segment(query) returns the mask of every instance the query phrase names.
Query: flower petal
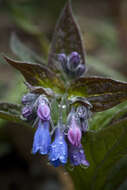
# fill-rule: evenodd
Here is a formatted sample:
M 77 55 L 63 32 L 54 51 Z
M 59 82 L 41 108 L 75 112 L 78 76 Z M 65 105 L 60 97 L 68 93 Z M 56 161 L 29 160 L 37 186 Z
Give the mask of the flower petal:
M 54 165 L 64 165 L 66 162 L 67 164 L 68 150 L 67 144 L 64 138 L 64 134 L 61 132 L 59 132 L 59 129 L 56 129 L 55 139 L 53 143 L 52 143 L 50 147 L 49 158 L 50 162 Z
M 49 152 L 50 142 L 51 144 L 51 139 L 49 131 L 49 123 L 48 121 L 42 122 L 40 119 L 38 127 L 35 133 L 32 152 L 34 154 L 38 152 L 43 155 L 47 154 Z
M 69 155 L 71 164 L 76 166 L 82 164 L 86 166 L 89 166 L 89 163 L 86 159 L 82 145 L 80 143 L 80 146 L 76 147 L 70 144 L 69 149 Z

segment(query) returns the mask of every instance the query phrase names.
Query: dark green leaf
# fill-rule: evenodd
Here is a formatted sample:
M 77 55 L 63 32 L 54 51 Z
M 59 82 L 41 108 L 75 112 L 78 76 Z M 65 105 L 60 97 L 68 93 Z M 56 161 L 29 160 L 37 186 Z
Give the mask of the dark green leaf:
M 77 51 L 81 56 L 82 60 L 82 63 L 85 64 L 85 58 L 84 51 L 85 53 L 83 46 L 80 31 L 78 26 L 73 16 L 70 1 L 68 1 L 64 8 L 64 9 L 61 14 L 57 24 L 55 30 L 53 37 L 53 38 L 49 55 L 49 63 L 48 61 L 49 66 L 53 68 L 54 70 L 58 70 L 58 66 L 57 68 L 54 61 L 54 59 L 53 59 L 56 54 L 62 53 L 69 54 L 73 51 Z
M 86 169 L 80 166 L 76 167 L 72 170 L 67 169 L 71 175 L 75 185 L 75 188 L 81 190 L 87 189 L 92 190 L 100 190 L 104 189 L 105 185 L 109 179 L 109 174 L 111 174 L 112 169 L 116 164 L 119 160 L 127 156 L 127 120 L 124 120 L 114 125 L 112 125 L 108 127 L 97 132 L 95 132 L 89 131 L 84 137 L 82 142 L 84 146 L 86 156 L 87 160 L 89 160 L 90 164 L 90 168 Z M 116 180 L 117 185 L 119 185 L 119 179 L 118 182 Z
M 25 62 L 16 61 L 9 58 L 5 56 L 4 55 L 5 60 L 14 67 L 22 73 L 26 80 L 28 82 L 32 85 L 36 85 L 35 86 L 39 85 L 41 86 L 53 88 L 55 91 L 59 91 L 59 87 L 62 91 L 64 88 L 63 84 L 55 74 L 45 66 L 43 65 L 31 63 Z
M 108 78 L 98 77 L 89 77 L 87 78 L 81 78 L 77 80 L 72 84 L 71 85 L 69 89 L 69 95 L 83 96 L 84 97 L 93 105 L 93 111 L 102 111 L 111 108 L 116 105 L 126 100 L 127 100 L 127 84 L 126 82 L 122 82 Z
M 26 125 L 25 121 L 21 119 L 21 106 L 16 104 L 7 103 L 3 102 L 0 102 L 0 118 L 8 120 L 12 122 L 21 123 Z
M 127 171 L 127 155 L 126 155 L 115 163 L 111 169 L 111 171 L 110 171 L 108 176 L 107 177 L 106 183 L 104 187 L 104 190 L 108 190 L 117 189 L 119 190 L 123 188 L 122 187 L 126 181 Z M 119 185 L 119 189 L 118 187 Z M 124 189 L 126 190 L 126 188 Z

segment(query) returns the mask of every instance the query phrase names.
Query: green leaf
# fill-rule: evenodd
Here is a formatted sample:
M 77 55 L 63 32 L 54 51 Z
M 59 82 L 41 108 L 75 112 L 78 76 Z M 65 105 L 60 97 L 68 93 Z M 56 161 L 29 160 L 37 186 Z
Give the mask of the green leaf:
M 24 125 L 27 125 L 27 123 L 25 123 L 25 121 L 21 119 L 21 106 L 17 104 L 13 104 L 4 102 L 0 102 L 0 118 L 11 121 L 12 122 L 20 123 Z
M 45 64 L 45 61 L 33 51 L 27 47 L 25 47 L 27 46 L 23 44 L 15 33 L 13 33 L 11 37 L 10 43 L 11 49 L 15 55 L 17 55 L 22 61 L 31 62 L 35 63 L 35 62 L 43 64 Z
M 37 64 L 26 62 L 24 62 L 16 61 L 5 56 L 4 55 L 5 60 L 11 65 L 21 72 L 28 83 L 29 83 L 34 86 L 41 86 L 51 88 L 55 91 L 59 92 L 60 90 L 64 90 L 64 86 L 61 80 L 50 70 L 45 66 L 43 65 Z
M 109 177 L 113 168 L 117 163 L 119 160 L 127 156 L 127 120 L 124 120 L 114 125 L 112 125 L 104 129 L 94 132 L 91 131 L 87 132 L 82 141 L 84 147 L 87 160 L 90 162 L 90 167 L 86 169 L 80 166 L 76 167 L 72 170 L 71 170 L 67 167 L 68 170 L 74 182 L 75 188 L 81 190 L 87 189 L 92 190 L 100 190 L 104 189 L 105 185 L 107 184 L 107 180 L 110 180 Z M 118 186 L 119 180 L 118 183 L 116 182 Z
M 105 190 L 120 189 L 118 190 L 122 189 L 122 185 L 123 187 L 125 182 L 126 182 L 127 170 L 127 155 L 125 156 L 116 162 L 111 169 L 110 173 L 109 171 L 109 176 L 107 178 L 106 183 L 104 189 Z M 127 183 L 126 186 L 127 188 Z
M 51 68 L 55 70 L 58 70 L 58 68 L 55 64 L 55 60 L 53 58 L 56 54 L 63 53 L 67 54 L 67 55 L 74 51 L 76 51 L 80 54 L 82 61 L 83 64 L 85 64 L 85 60 L 84 49 L 82 42 L 79 26 L 77 24 L 72 13 L 72 9 L 71 6 L 70 1 L 68 1 L 65 6 L 61 14 L 55 29 L 51 46 L 48 63 Z
M 82 77 L 73 82 L 70 87 L 68 91 L 69 95 L 73 97 L 74 95 L 78 96 L 82 96 L 86 98 L 93 106 L 92 111 L 96 112 L 97 111 L 102 111 L 111 108 L 116 105 L 126 100 L 127 100 L 127 84 L 126 82 L 122 82 L 108 78 L 98 77 L 90 77 L 84 78 Z

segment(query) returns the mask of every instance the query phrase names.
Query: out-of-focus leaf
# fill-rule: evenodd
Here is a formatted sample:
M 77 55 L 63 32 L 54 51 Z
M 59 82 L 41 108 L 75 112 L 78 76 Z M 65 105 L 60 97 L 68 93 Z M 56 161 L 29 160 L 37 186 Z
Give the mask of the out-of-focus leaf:
M 23 44 L 15 33 L 13 33 L 11 37 L 10 44 L 11 48 L 15 55 L 16 55 L 23 61 L 27 61 L 35 63 L 35 62 L 38 63 L 44 64 L 46 62 L 42 59 L 44 58 L 42 58 L 33 51 L 27 47 L 25 47 L 27 46 Z
M 14 4 L 11 3 L 10 5 L 11 15 L 14 21 L 16 22 L 17 26 L 18 26 L 26 32 L 30 34 L 34 35 L 35 39 L 36 37 L 37 39 L 40 43 L 41 48 L 44 56 L 47 57 L 48 53 L 49 45 L 49 43 L 45 35 L 44 34 L 36 24 L 36 22 L 34 25 L 33 19 L 32 21 L 33 17 L 28 17 L 30 16 L 26 13 L 28 13 L 28 10 L 24 12 L 24 10 L 22 6 Z M 32 15 L 33 16 L 33 12 Z
M 41 85 L 47 88 L 47 87 L 50 88 L 54 89 L 55 91 L 59 91 L 64 89 L 63 83 L 60 80 L 54 73 L 45 66 L 44 65 L 36 64 L 25 62 L 16 61 L 9 58 L 5 56 L 4 55 L 5 60 L 11 65 L 21 72 L 25 78 L 27 82 L 31 84 L 37 86 L 35 85 L 41 86 Z
M 111 108 L 116 105 L 126 100 L 127 100 L 127 84 L 126 82 L 122 82 L 110 79 L 111 78 L 95 77 L 88 77 L 86 78 L 80 78 L 72 83 L 69 89 L 69 95 L 73 95 L 87 97 L 88 101 L 93 105 L 93 111 L 102 111 Z
M 89 69 L 90 71 L 90 69 L 94 69 L 95 71 L 100 73 L 106 76 L 108 76 L 114 78 L 116 80 L 122 80 L 127 81 L 127 78 L 121 74 L 121 73 L 114 69 L 110 67 L 110 64 L 108 67 L 106 63 L 102 63 L 102 61 L 101 61 L 95 57 L 93 56 L 94 57 L 90 56 L 87 56 L 87 61 Z
M 82 61 L 83 64 L 85 64 L 85 58 L 84 51 L 85 53 L 83 46 L 80 31 L 78 26 L 73 16 L 72 11 L 71 5 L 69 0 L 65 6 L 64 9 L 61 14 L 55 29 L 51 46 L 48 63 L 51 68 L 55 70 L 58 70 L 58 68 L 55 64 L 55 62 L 53 58 L 56 54 L 63 53 L 67 54 L 67 55 L 74 51 L 76 51 L 80 54 Z
M 15 20 L 16 24 L 26 31 L 32 34 L 36 35 L 40 34 L 40 31 L 38 27 L 32 23 L 32 22 L 29 18 L 27 14 L 24 12 L 23 11 L 21 7 L 22 6 L 19 6 L 15 4 L 10 4 L 10 7 L 8 8 L 11 8 L 11 17 Z
M 127 153 L 127 120 L 124 120 L 114 125 L 112 125 L 104 129 L 100 130 L 96 132 L 91 131 L 87 132 L 83 139 L 82 143 L 83 143 L 87 160 L 89 160 L 90 164 L 90 167 L 86 169 L 86 168 L 79 166 L 72 169 L 74 170 L 68 170 L 74 182 L 75 188 L 81 190 L 87 189 L 92 190 L 102 190 L 109 179 L 109 174 L 111 174 L 112 167 L 115 166 L 118 161 L 123 158 L 126 157 Z M 119 181 L 120 180 L 116 181 L 117 185 L 118 185 Z
M 104 190 L 110 190 L 115 189 L 119 190 L 122 189 L 123 184 L 126 182 L 127 170 L 127 154 L 126 156 L 122 158 L 115 164 L 113 166 L 107 178 L 106 183 L 104 187 Z M 127 186 L 127 183 L 126 186 L 125 190 L 126 190 Z
M 12 122 L 21 123 L 26 125 L 25 121 L 22 120 L 20 116 L 21 116 L 21 106 L 17 104 L 6 103 L 4 102 L 0 102 L 0 118 L 8 120 Z

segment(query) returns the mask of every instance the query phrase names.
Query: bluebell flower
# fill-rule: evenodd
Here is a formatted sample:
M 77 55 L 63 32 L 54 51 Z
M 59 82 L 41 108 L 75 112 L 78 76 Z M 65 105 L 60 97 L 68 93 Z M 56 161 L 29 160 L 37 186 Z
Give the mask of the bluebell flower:
M 32 153 L 34 154 L 38 152 L 43 155 L 48 154 L 50 145 L 51 143 L 51 138 L 49 130 L 50 125 L 49 121 L 43 121 L 39 120 L 38 127 L 35 133 L 34 137 L 33 146 Z
M 67 144 L 64 138 L 64 133 L 60 130 L 62 129 L 57 128 L 55 134 L 55 139 L 53 143 L 51 144 L 49 154 L 49 160 L 51 164 L 55 167 L 57 167 L 61 165 L 63 165 L 67 163 L 68 153 L 68 149 Z
M 76 147 L 71 144 L 70 143 L 69 150 L 69 156 L 71 164 L 75 166 L 80 165 L 84 165 L 88 167 L 89 165 L 89 163 L 86 159 L 83 148 L 81 144 L 80 145 Z

